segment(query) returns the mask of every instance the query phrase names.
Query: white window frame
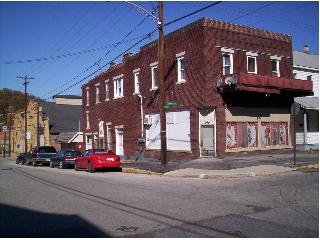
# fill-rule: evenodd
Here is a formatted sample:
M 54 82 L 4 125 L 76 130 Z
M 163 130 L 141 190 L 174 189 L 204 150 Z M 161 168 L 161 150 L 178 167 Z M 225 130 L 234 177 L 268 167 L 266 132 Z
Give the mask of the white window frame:
M 96 84 L 95 85 L 95 90 L 96 104 L 100 103 L 100 83 Z
M 86 129 L 90 129 L 90 120 L 89 111 L 86 111 Z
M 118 76 L 117 76 L 113 78 L 114 90 L 114 99 L 116 99 L 124 97 L 124 90 L 123 86 L 124 86 L 123 74 Z
M 221 47 L 223 48 L 221 48 L 222 58 L 223 74 L 224 75 L 228 75 L 233 74 L 233 67 L 234 63 L 233 62 L 233 58 L 234 50 L 230 48 Z M 230 65 L 225 65 L 225 61 L 223 60 L 225 60 L 224 56 L 226 55 L 230 57 Z M 226 70 L 225 72 L 226 67 L 230 67 L 230 73 L 228 74 L 226 74 Z
M 89 88 L 88 86 L 86 89 L 86 99 L 87 103 L 86 101 L 86 106 L 89 106 L 90 97 L 89 93 L 90 95 Z
M 178 70 L 177 77 L 177 84 L 184 83 L 186 82 L 186 77 L 185 73 L 186 75 L 185 66 L 185 52 L 180 52 L 182 53 L 176 54 L 177 62 L 177 72 Z M 181 63 L 182 59 L 184 62 L 184 67 L 182 70 L 182 65 Z M 184 75 L 184 78 L 181 76 Z M 183 75 L 182 73 L 183 71 Z
M 140 68 L 133 70 L 134 80 L 134 94 L 133 92 L 134 96 L 136 94 L 140 94 Z
M 106 96 L 105 101 L 109 101 L 110 100 L 109 96 L 110 98 L 109 82 L 109 80 L 108 78 L 105 82 L 105 88 Z
M 272 71 L 272 75 L 278 77 L 280 77 L 280 63 L 281 57 L 274 56 L 270 56 L 271 62 L 271 69 L 272 67 L 272 62 L 276 62 L 277 66 L 276 64 L 277 71 Z M 277 75 L 274 75 L 275 74 Z
M 151 87 L 150 91 L 155 90 L 159 89 L 158 88 L 158 62 L 153 62 L 155 63 L 150 64 L 151 70 Z M 157 78 L 155 79 L 155 70 L 157 71 L 157 75 L 156 76 Z
M 248 52 L 246 53 L 247 57 L 247 72 L 250 73 L 257 74 L 257 58 L 258 54 L 253 52 Z M 255 62 L 254 65 L 255 63 L 254 67 L 255 67 L 254 71 L 249 71 L 249 58 L 255 59 L 254 60 Z
M 223 67 L 223 75 L 227 75 L 234 74 L 233 73 L 233 54 L 224 52 L 222 55 Z M 230 60 L 230 65 L 226 65 L 225 62 L 225 56 L 229 56 Z M 229 67 L 230 68 L 230 72 L 227 74 L 226 71 L 226 67 Z

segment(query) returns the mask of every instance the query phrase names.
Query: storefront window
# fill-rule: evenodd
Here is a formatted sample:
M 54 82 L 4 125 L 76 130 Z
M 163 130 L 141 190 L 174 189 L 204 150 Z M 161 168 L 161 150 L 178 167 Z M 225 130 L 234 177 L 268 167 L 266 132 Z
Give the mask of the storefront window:
M 289 135 L 287 122 L 261 122 L 258 128 L 258 122 L 227 122 L 226 133 L 226 148 L 229 149 L 243 148 L 252 147 L 258 147 L 258 132 L 260 133 L 259 140 L 262 147 L 274 146 L 279 145 L 288 145 L 288 135 Z

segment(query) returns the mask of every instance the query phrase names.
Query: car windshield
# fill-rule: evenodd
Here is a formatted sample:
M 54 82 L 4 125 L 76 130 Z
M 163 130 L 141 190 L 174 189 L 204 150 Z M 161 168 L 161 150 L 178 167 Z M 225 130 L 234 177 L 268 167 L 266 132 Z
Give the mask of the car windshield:
M 66 151 L 65 154 L 67 156 L 79 156 L 82 154 L 78 151 Z
M 95 149 L 92 151 L 96 154 L 108 154 L 113 153 L 111 150 L 99 149 Z
M 39 147 L 38 152 L 41 153 L 56 153 L 56 149 L 53 147 Z

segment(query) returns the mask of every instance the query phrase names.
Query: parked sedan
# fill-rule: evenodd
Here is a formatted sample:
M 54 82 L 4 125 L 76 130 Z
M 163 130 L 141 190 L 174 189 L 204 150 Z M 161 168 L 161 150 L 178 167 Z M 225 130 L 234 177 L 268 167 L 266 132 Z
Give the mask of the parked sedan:
M 60 169 L 67 167 L 74 167 L 74 166 L 76 158 L 82 154 L 78 151 L 74 150 L 60 150 L 62 151 L 58 152 L 56 156 L 51 158 L 50 161 L 50 167 L 53 168 L 58 165 Z
M 121 166 L 120 157 L 121 156 L 117 155 L 110 150 L 100 149 L 90 149 L 92 150 L 87 150 L 83 152 L 80 157 L 77 157 L 75 163 L 75 169 L 76 171 L 80 169 L 86 169 L 91 173 L 95 171 L 96 169 L 111 168 L 118 168 Z

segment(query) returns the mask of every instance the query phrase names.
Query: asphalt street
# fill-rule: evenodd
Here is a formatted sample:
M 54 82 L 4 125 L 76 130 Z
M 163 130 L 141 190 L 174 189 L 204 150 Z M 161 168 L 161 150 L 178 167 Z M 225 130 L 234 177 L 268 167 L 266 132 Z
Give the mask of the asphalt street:
M 118 172 L 99 172 L 92 174 L 85 171 L 76 172 L 72 169 L 63 169 L 17 165 L 12 161 L 0 160 L 0 237 L 260 237 L 319 237 L 319 179 L 318 171 L 305 172 L 299 171 L 274 176 L 233 179 L 203 179 L 168 177 L 161 175 L 134 174 Z

